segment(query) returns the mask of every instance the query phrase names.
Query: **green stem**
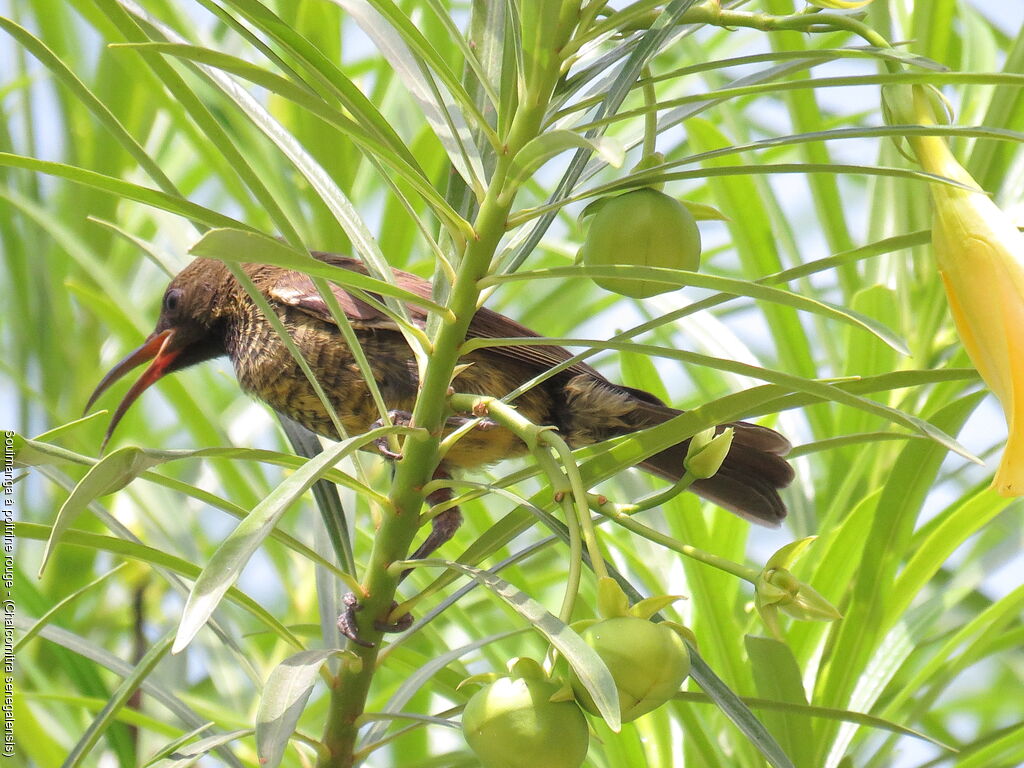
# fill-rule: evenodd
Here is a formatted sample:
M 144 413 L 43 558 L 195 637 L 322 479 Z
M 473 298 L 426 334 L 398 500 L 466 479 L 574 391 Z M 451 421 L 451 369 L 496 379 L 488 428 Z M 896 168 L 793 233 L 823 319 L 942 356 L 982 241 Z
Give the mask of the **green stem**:
M 586 44 L 612 32 L 630 32 L 649 28 L 657 19 L 662 10 L 659 6 L 664 4 L 663 0 L 643 0 L 618 11 L 614 11 L 601 21 L 595 24 L 597 13 L 587 16 L 589 8 L 584 10 L 578 34 L 562 49 L 565 56 L 572 57 Z M 690 23 L 690 15 L 696 9 L 689 9 L 679 21 L 680 25 Z M 602 8 L 607 3 L 601 3 Z
M 708 0 L 687 10 L 679 20 L 679 25 L 704 24 L 726 28 L 735 27 L 745 27 L 767 32 L 778 31 L 794 31 L 845 30 L 857 35 L 872 45 L 881 48 L 892 48 L 891 44 L 877 31 L 853 16 L 828 13 L 800 13 L 777 15 L 722 9 L 719 0 Z M 658 14 L 658 9 L 646 10 L 643 4 L 637 3 L 635 8 L 631 6 L 580 32 L 564 49 L 565 56 L 574 55 L 583 45 L 615 30 L 629 31 L 653 24 Z
M 579 47 L 576 43 L 576 38 L 585 38 L 589 37 L 589 31 L 598 15 L 604 12 L 604 8 L 608 5 L 608 0 L 589 0 L 581 10 L 579 22 L 577 28 L 577 34 L 572 41 L 569 42 L 563 50 L 563 55 L 567 57 L 576 51 Z
M 635 520 L 628 514 L 614 504 L 601 497 L 591 496 L 591 506 L 596 511 L 629 530 L 647 539 L 686 556 L 755 584 L 760 573 L 758 569 L 752 568 L 680 542 Z
M 682 21 L 686 23 L 703 23 L 723 27 L 745 27 L 767 32 L 778 31 L 817 31 L 817 29 L 844 30 L 857 35 L 870 44 L 880 48 L 892 48 L 891 44 L 880 34 L 868 25 L 853 16 L 825 13 L 799 13 L 779 16 L 763 13 L 756 13 L 722 9 L 717 2 L 707 2 L 691 9 L 684 15 Z
M 649 108 L 644 114 L 644 130 L 642 162 L 654 154 L 656 150 L 657 134 L 657 95 L 649 66 L 644 66 L 642 72 L 642 84 L 645 106 Z
M 525 418 L 513 407 L 502 401 L 489 396 L 454 394 L 450 399 L 453 410 L 481 416 L 486 415 L 516 435 L 527 447 L 549 479 L 553 492 L 560 503 L 565 514 L 570 543 L 569 574 L 560 616 L 566 622 L 570 621 L 580 581 L 582 569 L 582 541 L 586 542 L 595 572 L 599 577 L 607 575 L 595 532 L 592 526 L 587 505 L 587 493 L 570 448 L 550 427 L 536 425 Z M 552 449 L 559 455 L 560 463 L 550 454 Z
M 561 461 L 561 466 L 570 484 L 574 505 L 574 511 L 585 540 L 591 560 L 592 567 L 597 578 L 607 578 L 608 574 L 589 512 L 587 500 L 588 496 L 578 467 L 567 444 L 553 432 L 547 432 L 542 435 L 542 441 L 551 446 L 558 454 Z M 567 510 L 567 518 L 571 517 Z
M 318 761 L 318 768 L 346 768 L 353 765 L 359 718 L 363 712 L 375 669 L 382 633 L 373 626 L 374 619 L 385 620 L 391 610 L 400 576 L 388 567 L 407 556 L 420 524 L 420 513 L 424 500 L 423 487 L 431 478 L 439 462 L 438 446 L 449 410 L 447 393 L 470 322 L 475 314 L 480 293 L 478 281 L 486 275 L 506 229 L 508 216 L 517 190 L 507 183 L 512 157 L 530 140 L 540 133 L 548 98 L 537 98 L 535 94 L 550 94 L 561 62 L 556 60 L 550 70 L 529 87 L 535 92 L 528 95 L 513 118 L 506 145 L 498 160 L 474 223 L 475 238 L 468 242 L 457 270 L 447 305 L 455 319 L 442 322 L 436 333 L 428 365 L 422 373 L 421 386 L 412 415 L 412 423 L 423 429 L 405 439 L 402 459 L 397 462 L 389 498 L 390 504 L 382 515 L 369 560 L 357 621 L 361 639 L 373 645 L 351 647 L 359 662 L 343 663 L 331 692 L 323 742 L 325 751 Z
M 617 505 L 617 509 L 624 514 L 632 515 L 663 505 L 690 487 L 696 479 L 690 472 L 686 471 L 681 478 L 668 488 L 650 495 L 632 504 L 626 505 Z
M 569 538 L 569 556 L 567 581 L 559 614 L 559 618 L 566 623 L 571 622 L 582 574 L 582 543 L 580 523 L 573 501 L 571 487 L 555 460 L 546 449 L 542 448 L 535 453 L 538 463 L 545 471 L 551 482 L 556 498 L 560 497 L 560 503 L 565 517 Z

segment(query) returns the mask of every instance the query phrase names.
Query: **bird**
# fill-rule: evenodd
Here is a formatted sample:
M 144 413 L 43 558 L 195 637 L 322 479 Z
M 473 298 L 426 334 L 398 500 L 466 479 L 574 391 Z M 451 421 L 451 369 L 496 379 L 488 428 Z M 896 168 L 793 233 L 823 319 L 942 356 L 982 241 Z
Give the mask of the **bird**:
M 150 363 L 117 406 L 105 435 L 108 441 L 122 417 L 147 387 L 171 373 L 226 355 L 230 360 L 242 389 L 314 433 L 336 440 L 342 438 L 311 384 L 269 321 L 222 261 L 198 257 L 173 278 L 164 293 L 154 333 L 106 373 L 89 399 L 86 412 L 114 382 L 145 362 Z M 348 435 L 364 434 L 380 422 L 381 415 L 351 351 L 311 277 L 304 272 L 266 264 L 240 263 L 240 267 L 277 314 L 326 393 Z M 579 360 L 514 399 L 517 412 L 537 425 L 554 427 L 573 449 L 661 424 L 683 413 L 645 391 L 617 384 Z M 754 523 L 777 528 L 787 513 L 779 493 L 795 476 L 786 458 L 791 442 L 773 429 L 741 421 L 725 425 L 735 429 L 730 450 L 716 475 L 692 483 L 691 491 Z M 392 421 L 407 421 L 414 407 L 419 383 L 416 359 L 397 323 L 382 309 L 380 296 L 363 294 L 332 283 L 331 289 L 363 349 Z M 502 398 L 526 382 L 574 356 L 561 346 L 534 344 L 477 348 L 463 357 L 451 386 L 458 392 Z M 527 453 L 527 447 L 508 429 L 489 423 L 468 431 L 443 457 L 434 476 L 443 477 L 454 471 L 473 470 Z M 484 307 L 477 310 L 468 327 L 467 338 L 540 338 L 539 334 L 510 318 Z M 638 463 L 640 469 L 674 482 L 681 479 L 690 437 Z M 434 518 L 432 531 L 412 557 L 425 557 L 454 534 L 462 518 L 456 508 Z M 395 268 L 396 285 L 424 299 L 432 298 L 431 282 Z M 346 256 L 314 251 L 312 257 L 326 264 L 363 275 L 369 274 L 363 262 Z M 428 311 L 414 302 L 406 305 L 410 321 L 425 329 Z M 455 414 L 447 425 L 449 430 L 472 418 L 472 414 Z

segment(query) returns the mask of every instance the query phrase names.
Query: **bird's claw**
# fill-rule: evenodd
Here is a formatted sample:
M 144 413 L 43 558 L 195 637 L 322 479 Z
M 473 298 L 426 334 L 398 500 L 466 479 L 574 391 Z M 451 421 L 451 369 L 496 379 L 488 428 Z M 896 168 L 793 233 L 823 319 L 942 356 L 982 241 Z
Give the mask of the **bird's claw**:
M 360 637 L 355 613 L 363 609 L 358 597 L 353 591 L 344 595 L 342 601 L 343 609 L 337 620 L 337 627 L 344 636 L 354 643 L 363 647 L 374 647 L 375 643 L 366 640 Z M 410 613 L 406 613 L 393 623 L 377 620 L 372 623 L 377 632 L 396 633 L 406 631 L 412 624 L 414 620 Z M 398 602 L 392 601 L 391 611 L 398 606 Z
M 392 633 L 396 633 L 403 632 L 410 628 L 414 620 L 411 613 L 405 613 L 394 622 L 390 623 L 378 620 L 374 620 L 374 628 L 381 632 Z M 398 606 L 398 602 L 392 602 L 392 610 Z
M 360 638 L 355 613 L 362 609 L 358 596 L 352 592 L 347 592 L 342 599 L 343 609 L 337 620 L 337 626 L 340 632 L 353 643 L 365 647 L 372 647 L 376 644 Z
M 458 429 L 470 421 L 476 421 L 474 429 L 485 432 L 497 427 L 498 423 L 488 418 L 453 415 L 446 420 L 446 429 Z M 403 453 L 392 450 L 389 441 L 389 436 L 380 436 L 373 441 L 375 448 L 383 458 L 393 461 L 400 461 L 403 457 Z M 390 410 L 387 415 L 391 425 L 408 426 L 412 423 L 412 414 L 406 411 Z M 370 430 L 386 426 L 384 419 L 378 419 L 371 425 Z
M 402 459 L 403 454 L 392 450 L 389 441 L 389 436 L 385 435 L 377 438 L 373 441 L 375 447 L 383 458 L 393 461 L 398 461 Z M 404 426 L 411 424 L 412 416 L 410 412 L 398 410 L 389 410 L 386 414 L 391 425 Z M 370 430 L 387 426 L 384 419 L 378 419 L 370 426 Z
M 374 439 L 374 445 L 379 454 L 384 458 L 391 461 L 400 461 L 403 457 L 403 453 L 391 450 L 387 436 L 382 436 Z
M 499 426 L 497 422 L 489 418 L 483 417 L 476 417 L 477 422 L 474 428 L 479 431 L 485 432 Z M 461 418 L 461 423 L 465 423 L 469 419 Z M 450 421 L 453 419 L 461 417 L 451 417 Z

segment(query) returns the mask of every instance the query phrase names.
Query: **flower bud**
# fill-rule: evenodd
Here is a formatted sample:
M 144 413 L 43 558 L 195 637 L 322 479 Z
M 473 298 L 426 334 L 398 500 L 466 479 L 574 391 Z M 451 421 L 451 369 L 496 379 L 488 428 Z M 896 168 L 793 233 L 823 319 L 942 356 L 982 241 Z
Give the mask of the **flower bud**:
M 841 614 L 831 603 L 809 585 L 800 581 L 786 569 L 766 569 L 757 584 L 755 601 L 759 609 L 771 606 L 781 610 L 788 615 L 800 620 L 819 621 L 833 621 L 841 618 Z
M 690 658 L 684 642 L 679 633 L 665 623 L 657 624 L 637 617 L 620 617 L 599 621 L 588 626 L 579 633 L 601 658 L 609 669 L 618 691 L 622 721 L 629 722 L 657 708 L 670 699 L 678 692 L 690 669 Z M 570 681 L 579 702 L 588 712 L 598 715 L 598 710 L 589 693 L 572 671 Z
M 733 430 L 730 426 L 714 437 L 715 428 L 711 428 L 695 435 L 691 440 L 684 463 L 684 469 L 698 479 L 706 479 L 715 475 L 728 455 L 731 446 L 733 435 Z
M 911 136 L 908 140 L 921 166 L 930 173 L 956 181 L 965 186 L 931 183 L 933 210 L 932 241 L 936 262 L 960 339 L 985 382 L 1000 401 L 1008 422 L 1008 441 L 992 485 L 1002 496 L 1024 496 L 1024 236 L 1010 218 L 1002 212 L 955 158 L 943 138 L 936 136 Z M 912 112 L 918 123 L 931 126 L 942 120 L 926 90 L 916 87 L 905 91 L 899 105 L 904 112 Z
M 817 537 L 811 536 L 789 543 L 771 556 L 755 582 L 755 606 L 766 625 L 775 637 L 781 638 L 782 634 L 778 621 L 779 611 L 799 620 L 818 621 L 832 621 L 842 618 L 840 612 L 825 598 L 810 586 L 796 578 L 788 569 L 811 545 Z
M 699 231 L 694 216 L 683 203 L 650 187 L 631 191 L 616 197 L 603 199 L 589 207 L 583 214 L 593 216 L 582 250 L 582 262 L 588 266 L 666 267 L 694 271 L 699 267 L 701 244 Z M 619 278 L 594 278 L 595 283 L 608 290 L 634 298 L 645 298 L 676 289 L 673 285 L 654 281 Z
M 462 718 L 462 727 L 467 742 L 485 768 L 578 768 L 586 758 L 589 742 L 589 730 L 584 716 L 576 702 L 570 699 L 558 700 L 562 686 L 544 677 L 537 664 L 514 666 L 511 677 L 502 677 L 475 693 L 465 707 Z

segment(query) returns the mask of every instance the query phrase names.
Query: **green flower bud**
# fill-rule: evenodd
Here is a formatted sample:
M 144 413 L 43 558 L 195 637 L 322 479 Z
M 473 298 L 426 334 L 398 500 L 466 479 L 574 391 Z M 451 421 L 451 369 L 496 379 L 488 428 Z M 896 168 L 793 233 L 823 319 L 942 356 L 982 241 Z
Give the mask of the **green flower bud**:
M 715 428 L 711 428 L 693 436 L 684 461 L 684 468 L 697 479 L 706 479 L 715 475 L 728 455 L 733 437 L 733 429 L 730 427 L 714 437 Z
M 769 606 L 775 607 L 793 618 L 810 621 L 833 621 L 843 617 L 836 608 L 826 599 L 809 585 L 796 579 L 789 571 L 782 569 L 764 571 L 757 585 L 755 602 L 762 610 Z
M 543 677 L 523 677 L 503 677 L 475 693 L 465 707 L 462 718 L 462 726 L 466 740 L 485 768 L 578 768 L 586 758 L 589 742 L 589 732 L 586 719 L 574 700 L 552 701 L 561 691 L 561 685 Z
M 825 598 L 808 584 L 797 579 L 788 569 L 810 546 L 817 537 L 808 537 L 790 543 L 773 554 L 755 581 L 755 607 L 774 636 L 781 638 L 782 634 L 778 619 L 779 611 L 799 620 L 814 621 L 834 621 L 843 617 L 838 610 Z
M 700 235 L 694 216 L 683 203 L 649 187 L 601 200 L 583 212 L 593 216 L 582 250 L 582 262 L 588 266 L 666 267 L 694 271 L 699 267 L 701 246 Z M 672 285 L 653 281 L 616 278 L 594 278 L 595 282 L 603 288 L 632 298 L 645 298 L 676 289 Z
M 670 699 L 678 692 L 690 669 L 689 653 L 681 636 L 669 626 L 634 617 L 620 617 L 600 621 L 588 626 L 580 632 L 580 636 L 590 645 L 606 664 L 618 689 L 622 722 L 629 722 L 657 708 Z M 589 713 L 599 715 L 596 705 L 590 695 L 574 673 L 570 672 L 570 681 L 579 702 Z

